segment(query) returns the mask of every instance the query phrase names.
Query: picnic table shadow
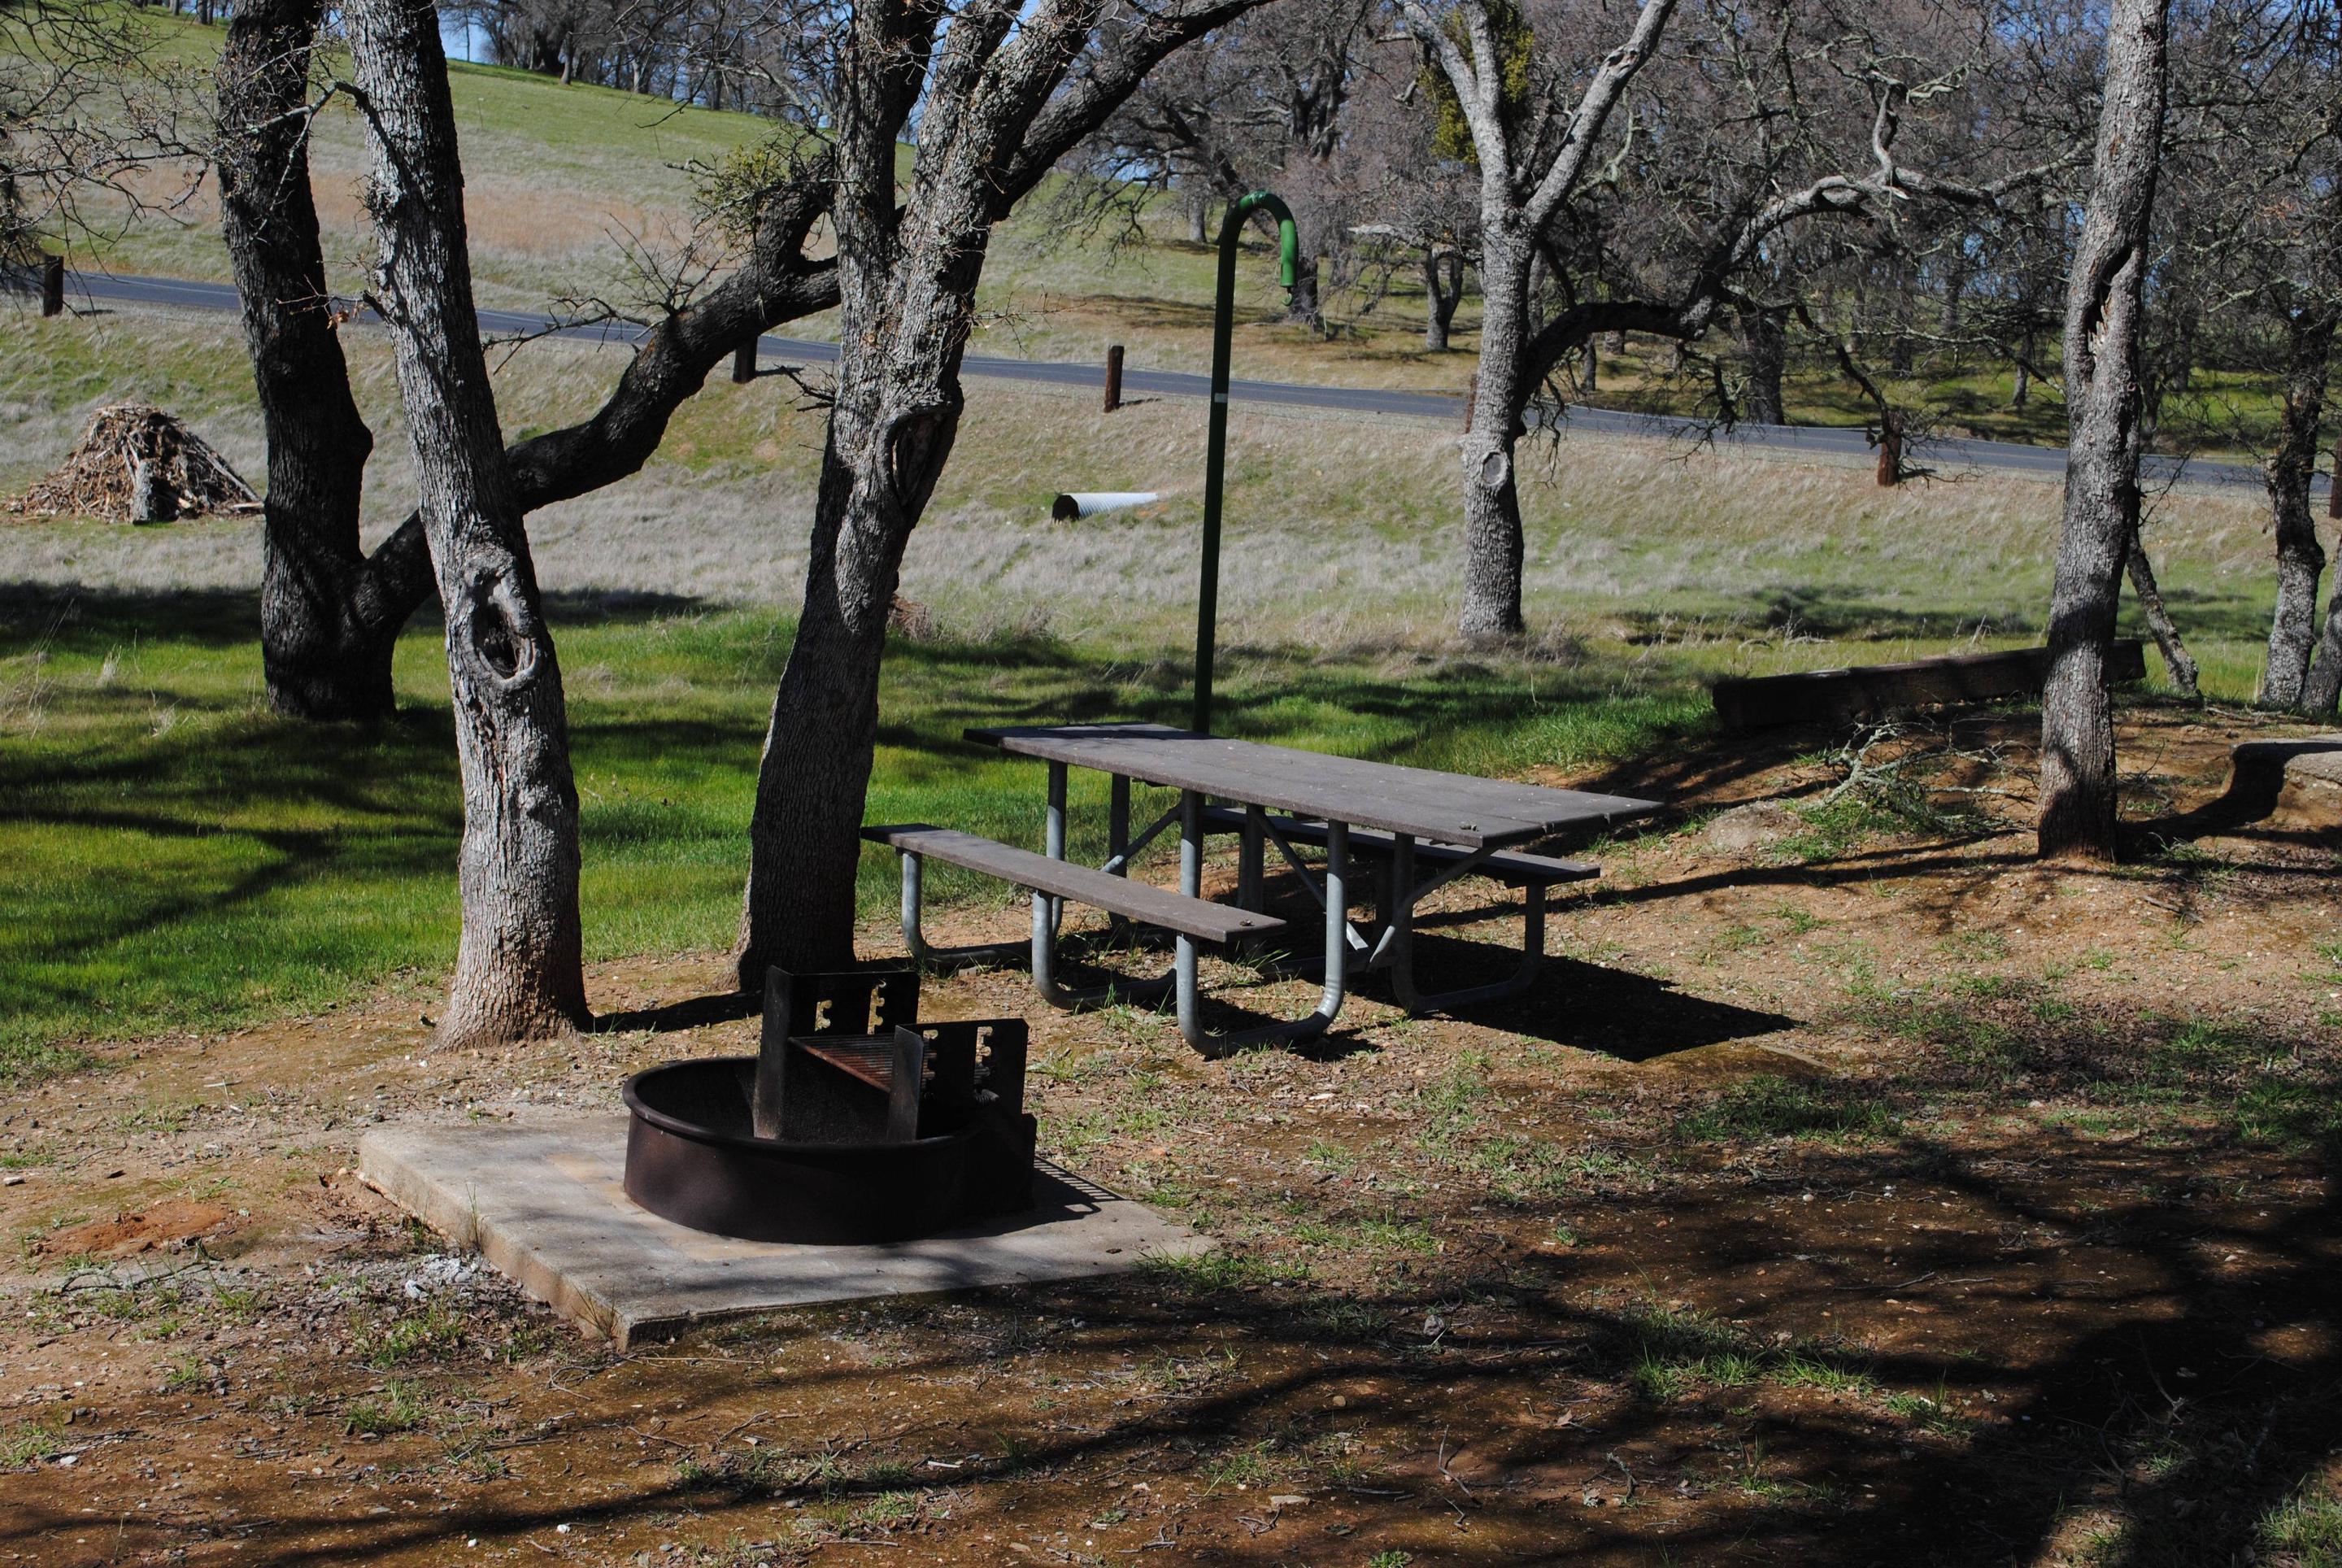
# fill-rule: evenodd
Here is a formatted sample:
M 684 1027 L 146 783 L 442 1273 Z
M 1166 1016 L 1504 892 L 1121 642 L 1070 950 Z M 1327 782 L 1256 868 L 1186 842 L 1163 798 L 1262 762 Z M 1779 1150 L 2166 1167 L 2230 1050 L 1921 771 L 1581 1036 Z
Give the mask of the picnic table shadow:
M 1547 953 L 1528 989 L 1512 998 L 1468 1006 L 1451 1015 L 1464 1021 L 1635 1063 L 1800 1027 L 1797 1018 L 1696 995 L 1673 982 L 1626 969 Z M 1518 962 L 1515 950 L 1486 940 L 1463 939 L 1421 929 L 1427 924 L 1486 918 L 1481 911 L 1419 920 L 1416 946 L 1417 975 L 1427 985 L 1447 990 L 1500 979 Z M 1387 983 L 1371 974 L 1360 985 L 1367 995 L 1387 995 Z
M 1800 1019 L 1697 996 L 1663 980 L 1626 970 L 1546 954 L 1531 986 L 1515 997 L 1467 1006 L 1443 1016 L 1632 1063 L 1763 1036 L 1802 1026 Z M 1425 914 L 1418 919 L 1415 957 L 1419 981 L 1440 990 L 1501 980 L 1517 965 L 1518 950 L 1499 941 L 1456 937 L 1429 928 L 1518 917 L 1509 906 Z M 1137 980 L 1153 972 L 1147 960 L 1159 945 L 1142 934 L 1136 941 L 1084 940 L 1103 933 L 1071 934 L 1061 945 L 1061 960 L 1085 982 L 1102 982 L 1120 974 Z M 1279 1020 L 1281 1014 L 1248 1003 L 1256 987 L 1242 984 L 1206 989 L 1202 1000 L 1207 1026 L 1223 1030 Z M 1356 1015 L 1346 1010 L 1326 1034 L 1291 1048 L 1316 1058 L 1372 1049 L 1359 1035 Z M 1276 980 L 1316 981 L 1323 969 L 1313 954 L 1288 954 Z M 1351 998 L 1392 1000 L 1386 975 L 1372 971 L 1350 980 Z M 1297 1000 L 1283 1012 L 1297 1016 Z M 1096 961 L 1110 957 L 1111 970 Z

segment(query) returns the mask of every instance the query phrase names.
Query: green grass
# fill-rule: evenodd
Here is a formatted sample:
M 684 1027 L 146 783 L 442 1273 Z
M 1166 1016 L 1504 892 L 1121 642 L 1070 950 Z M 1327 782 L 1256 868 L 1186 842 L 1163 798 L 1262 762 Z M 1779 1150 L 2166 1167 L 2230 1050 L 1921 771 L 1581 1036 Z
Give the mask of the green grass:
M 2307 1486 L 2268 1513 L 2258 1524 L 2258 1543 L 2264 1553 L 2285 1554 L 2276 1560 L 2304 1568 L 2342 1568 L 2342 1499 L 2325 1488 Z
M 344 1412 L 345 1432 L 351 1435 L 394 1435 L 416 1430 L 425 1423 L 427 1409 L 423 1393 L 415 1384 L 395 1381 L 386 1383 L 382 1392 L 352 1401 Z
M 1740 1138 L 1832 1138 L 1890 1133 L 1898 1125 L 1893 1112 L 1859 1085 L 1843 1082 L 1808 1082 L 1774 1075 L 1759 1075 L 1729 1086 L 1711 1102 L 1679 1117 L 1675 1128 L 1680 1136 L 1703 1141 L 1724 1141 Z
M 25 1469 L 35 1466 L 60 1452 L 65 1445 L 58 1432 L 47 1425 L 27 1422 L 0 1432 L 0 1472 Z
M 431 1362 L 444 1359 L 464 1345 L 468 1333 L 467 1322 L 461 1314 L 445 1305 L 434 1304 L 391 1321 L 360 1336 L 365 1360 L 374 1366 L 385 1369 L 415 1362 Z
M 1880 492 L 1855 471 L 1573 439 L 1523 461 L 1528 612 L 1544 642 L 1522 653 L 1467 654 L 1446 639 L 1455 609 L 1453 433 L 1419 425 L 1273 418 L 1247 411 L 1235 421 L 1219 678 L 1224 728 L 1292 745 L 1495 775 L 1582 767 L 1677 745 L 1709 722 L 1703 679 L 1899 658 L 2035 640 L 2055 526 L 2055 487 L 2007 477 Z M 316 1010 L 406 972 L 427 1006 L 454 950 L 457 806 L 438 631 L 419 625 L 399 645 L 400 720 L 375 730 L 287 724 L 265 710 L 255 642 L 257 528 L 223 521 L 158 530 L 10 520 L 1 540 L 0 635 L 0 1075 L 71 1066 L 79 1044 Z M 555 598 L 584 813 L 586 938 L 593 959 L 724 948 L 734 934 L 754 766 L 798 597 L 786 555 L 809 506 L 822 431 L 771 385 L 718 382 L 681 409 L 658 461 L 638 479 L 535 519 L 536 562 Z M 905 590 L 932 606 L 942 637 L 891 650 L 869 815 L 943 821 L 1023 843 L 1038 839 L 1042 775 L 961 740 L 970 723 L 1185 715 L 1201 403 L 1141 403 L 1102 423 L 1067 399 L 976 384 L 954 460 L 906 560 Z M 185 415 L 256 477 L 262 467 L 247 362 L 233 319 L 132 313 L 53 321 L 0 315 L 0 491 L 13 492 L 61 457 L 91 404 L 135 394 Z M 693 112 L 650 125 L 643 100 L 503 71 L 456 72 L 483 208 L 511 215 L 497 181 L 564 182 L 584 211 L 606 199 L 675 202 L 688 181 L 666 167 L 764 136 L 764 123 Z M 2248 695 L 2268 590 L 2257 501 L 2187 491 L 2158 513 L 2159 564 L 2218 697 Z M 1171 334 L 1190 333 L 1203 253 L 1169 239 L 1155 246 L 1143 309 L 1085 241 L 1036 251 L 1012 224 L 999 249 L 1001 289 L 1033 277 Z M 508 436 L 569 422 L 597 404 L 623 357 L 547 342 L 498 364 L 496 396 Z M 355 394 L 378 436 L 365 508 L 377 526 L 412 505 L 387 340 L 361 331 L 348 337 Z M 1103 483 L 1166 487 L 1162 509 L 1072 531 L 1038 521 L 1074 467 Z M 1546 1151 L 1484 1140 L 1465 1104 L 1441 1109 L 1437 1130 L 1526 1197 L 1576 1178 Z M 1855 799 L 1815 820 L 1791 857 L 1827 858 L 1913 823 Z M 321 189 L 355 174 L 355 128 L 335 119 L 319 133 Z M 1103 838 L 1103 781 L 1076 775 L 1076 849 Z M 865 857 L 863 911 L 880 916 L 895 898 L 890 858 Z M 938 898 L 1005 900 L 998 886 L 939 870 Z M 171 22 L 195 60 L 218 35 Z M 170 243 L 216 246 L 199 224 Z
M 0 888 L 0 1070 L 17 1077 L 71 1064 L 73 1042 L 212 1028 L 325 1007 L 410 970 L 427 996 L 453 953 L 456 912 L 453 869 L 460 815 L 438 631 L 417 627 L 399 645 L 395 670 L 403 717 L 377 729 L 293 723 L 269 714 L 259 690 L 253 602 L 239 594 L 17 593 L 0 600 L 0 859 L 15 869 Z M 763 720 L 790 640 L 789 623 L 758 612 L 621 614 L 557 608 L 582 808 L 588 958 L 722 948 L 733 936 Z M 1668 697 L 1586 695 L 1574 716 L 1520 708 L 1518 673 L 1498 662 L 1447 661 L 1392 675 L 1376 661 L 1322 661 L 1300 651 L 1244 658 L 1222 685 L 1221 713 L 1230 732 L 1326 750 L 1487 770 L 1620 756 L 1696 719 L 1698 694 L 1688 681 Z M 890 652 L 868 812 L 873 819 L 943 821 L 1018 842 L 1038 842 L 1044 788 L 1040 766 L 1008 761 L 961 738 L 968 725 L 1104 717 L 1178 719 L 1186 683 L 1143 677 L 1117 648 L 1013 639 L 984 644 L 901 643 Z M 1075 849 L 1103 849 L 1105 780 L 1077 774 L 1072 798 Z M 865 853 L 864 913 L 884 914 L 896 894 L 892 857 Z M 935 897 L 1006 900 L 997 885 L 937 874 Z

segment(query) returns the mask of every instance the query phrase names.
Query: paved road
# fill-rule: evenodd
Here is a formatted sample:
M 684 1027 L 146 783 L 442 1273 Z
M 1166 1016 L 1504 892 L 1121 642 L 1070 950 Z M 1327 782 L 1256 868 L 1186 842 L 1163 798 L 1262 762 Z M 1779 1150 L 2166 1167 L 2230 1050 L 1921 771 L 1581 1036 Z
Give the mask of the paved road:
M 1866 458 L 1870 455 L 1865 434 L 1858 428 L 1739 425 L 1726 432 L 1683 418 L 1574 407 L 1559 415 L 1559 425 L 1572 432 L 1681 440 L 1712 439 L 1719 446 L 1797 450 L 1840 458 Z M 1236 379 L 1229 387 L 1233 401 L 1364 413 L 1420 417 L 1461 424 L 1464 399 L 1454 395 Z M 1913 460 L 1943 471 L 2011 471 L 2054 478 L 2063 477 L 2064 448 L 1977 439 L 1942 438 L 1914 445 Z M 75 274 L 70 287 L 88 300 L 234 311 L 238 301 L 233 285 L 154 277 Z M 1053 386 L 1097 387 L 1103 376 L 1100 367 L 969 354 L 963 362 L 966 374 Z M 484 309 L 478 313 L 484 331 L 498 336 L 541 334 L 601 342 L 631 343 L 644 329 L 625 323 L 561 327 L 548 316 Z M 2248 465 L 2148 457 L 2146 477 L 2157 485 L 2182 477 L 2189 482 L 2260 487 L 2261 472 Z M 1202 397 L 1209 395 L 1208 377 L 1192 373 L 1129 369 L 1124 377 L 1125 395 Z M 760 354 L 766 362 L 820 364 L 836 360 L 834 344 L 767 335 L 760 339 Z

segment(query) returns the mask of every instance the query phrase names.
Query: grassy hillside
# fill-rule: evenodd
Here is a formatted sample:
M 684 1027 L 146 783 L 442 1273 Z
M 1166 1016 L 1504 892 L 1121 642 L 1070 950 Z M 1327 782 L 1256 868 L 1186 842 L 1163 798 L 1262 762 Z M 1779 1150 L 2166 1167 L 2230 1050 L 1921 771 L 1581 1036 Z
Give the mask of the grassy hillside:
M 1454 643 L 1453 432 L 1420 422 L 1279 417 L 1239 407 L 1233 420 L 1221 683 L 1230 729 L 1322 749 L 1546 777 L 1663 746 L 1706 723 L 1706 678 L 2032 640 L 2048 578 L 2057 487 L 2013 477 L 1877 489 L 1865 470 L 1580 438 L 1542 450 L 1524 469 L 1533 643 L 1494 656 Z M 0 1075 L 67 1059 L 73 1040 L 205 1028 L 324 1006 L 412 968 L 426 991 L 453 949 L 455 800 L 438 629 L 418 623 L 399 649 L 403 721 L 374 734 L 284 723 L 265 711 L 256 655 L 258 525 L 219 519 L 164 528 L 0 519 L 0 860 L 16 869 L 0 900 Z M 743 388 L 720 380 L 686 407 L 660 459 L 636 479 L 532 519 L 567 678 L 585 811 L 587 940 L 597 956 L 722 948 L 736 915 L 743 837 L 763 720 L 792 631 L 821 425 L 772 377 Z M 1102 420 L 1087 394 L 1047 395 L 977 382 L 953 464 L 906 561 L 905 590 L 935 610 L 935 636 L 891 650 L 871 811 L 1030 839 L 1040 792 L 1028 769 L 987 759 L 956 739 L 966 723 L 1109 715 L 1177 718 L 1186 697 L 1203 404 L 1163 400 Z M 219 316 L 127 315 L 83 318 L 0 317 L 0 494 L 55 462 L 95 402 L 136 394 L 180 410 L 251 475 L 264 467 L 247 373 L 233 321 Z M 2267 600 L 2265 548 L 2254 498 L 2182 492 L 2165 498 L 2154 531 L 2159 560 L 2217 694 L 2248 696 Z M 513 431 L 575 417 L 618 370 L 618 352 L 546 341 L 503 363 L 497 394 Z M 367 507 L 377 537 L 411 502 L 386 340 L 350 335 L 355 387 L 379 437 Z M 1161 506 L 1072 527 L 1046 521 L 1046 497 L 1072 482 L 1166 490 Z M 894 868 L 876 853 L 864 865 L 865 913 L 886 911 Z M 998 896 L 943 877 L 945 897 Z
M 1553 778 L 1674 744 L 1706 723 L 1707 678 L 2035 640 L 2049 575 L 2057 487 L 2007 476 L 1877 489 L 1866 468 L 1585 437 L 1526 448 L 1522 476 L 1532 641 L 1496 654 L 1456 643 L 1455 432 L 1441 424 L 1236 408 L 1232 417 L 1220 683 L 1229 729 L 1325 749 Z M 256 644 L 259 526 L 220 519 L 155 528 L 0 518 L 0 862 L 17 869 L 0 888 L 0 1077 L 67 1059 L 74 1040 L 203 1028 L 324 1006 L 413 969 L 425 992 L 453 950 L 455 796 L 438 629 L 418 623 L 398 650 L 403 720 L 374 733 L 282 723 L 265 710 Z M 718 380 L 682 409 L 657 459 L 633 479 L 531 519 L 567 676 L 586 826 L 587 941 L 599 957 L 722 948 L 738 908 L 741 849 L 763 720 L 791 636 L 823 424 L 785 378 Z M 1152 399 L 1102 418 L 1093 396 L 976 382 L 953 461 L 905 560 L 904 591 L 933 610 L 933 636 L 891 649 L 871 811 L 1030 839 L 1040 794 L 1029 769 L 984 759 L 956 739 L 968 722 L 1180 714 L 1186 696 L 1205 404 Z M 507 72 L 456 69 L 484 294 L 520 305 L 609 283 L 604 228 L 676 233 L 688 216 L 688 164 L 755 140 L 765 126 Z M 55 465 L 96 404 L 137 396 L 178 411 L 256 480 L 265 469 L 244 346 L 226 315 L 138 311 L 57 319 L 0 314 L 0 496 Z M 1165 235 L 1128 248 L 1050 234 L 1036 206 L 999 236 L 979 348 L 1086 357 L 1119 339 L 1141 364 L 1201 363 L 1208 257 Z M 2258 498 L 2186 490 L 2158 498 L 2150 543 L 2216 695 L 2248 697 L 2269 598 Z M 1411 326 L 1379 313 L 1372 330 L 1331 344 L 1265 318 L 1242 328 L 1246 373 L 1457 385 L 1469 356 L 1422 356 Z M 626 362 L 623 350 L 545 340 L 497 359 L 496 395 L 508 437 L 569 421 L 596 406 Z M 365 498 L 370 538 L 405 515 L 413 493 L 386 337 L 360 328 L 345 337 L 356 394 L 378 439 Z M 346 285 L 362 257 L 355 126 L 335 111 L 318 135 L 329 249 Z M 142 227 L 111 258 L 122 268 L 221 276 L 217 238 L 196 212 L 185 227 Z M 1047 521 L 1047 498 L 1067 487 L 1157 488 L 1159 506 L 1071 527 Z M 863 867 L 866 914 L 889 907 L 893 865 L 876 853 Z M 1248 310 L 1266 318 L 1275 295 L 1266 257 L 1246 268 Z M 999 894 L 940 876 L 946 898 Z
M 1664 444 L 1577 438 L 1527 448 L 1522 473 L 1529 614 L 1544 627 L 1705 629 L 1704 634 L 1939 638 L 2036 629 L 2050 572 L 2058 490 L 2038 479 L 1999 476 L 1877 488 L 1867 467 L 1719 453 Z M 1122 626 L 1176 641 L 1192 611 L 1193 541 L 1206 407 L 1198 399 L 1146 401 L 1103 419 L 1086 391 L 1055 394 L 977 379 L 955 456 L 906 563 L 907 589 L 974 633 L 1040 618 L 1070 633 Z M 1430 422 L 1296 416 L 1240 405 L 1232 412 L 1226 608 L 1246 637 L 1439 641 L 1452 614 L 1456 538 L 1453 433 Z M 656 461 L 630 482 L 537 514 L 532 528 L 547 583 L 577 590 L 660 591 L 713 603 L 791 604 L 821 441 L 821 419 L 781 377 L 742 388 L 720 378 L 682 409 Z M 143 314 L 54 321 L 0 317 L 0 494 L 12 493 L 61 457 L 94 404 L 135 394 L 180 411 L 252 476 L 265 465 L 237 329 L 225 317 Z M 243 588 L 256 581 L 257 551 L 237 524 L 208 523 L 160 531 L 66 525 L 0 528 L 0 576 L 25 578 Z M 2187 488 L 2158 498 L 2149 539 L 2183 616 L 2203 635 L 2259 636 L 2269 567 L 2257 497 Z M 548 339 L 501 361 L 496 387 L 508 437 L 566 421 L 591 409 L 624 365 L 624 352 Z M 356 330 L 346 338 L 360 403 L 378 433 L 367 507 L 377 531 L 403 518 L 412 498 L 386 337 Z M 1047 498 L 1074 487 L 1159 489 L 1160 506 L 1069 528 L 1047 522 Z
M 676 257 L 693 231 L 692 168 L 769 137 L 773 123 L 520 72 L 456 62 L 450 75 L 465 156 L 476 281 L 483 304 L 540 308 L 565 299 L 602 299 L 625 307 L 643 295 L 626 256 Z M 986 272 L 975 351 L 1086 362 L 1101 360 L 1109 343 L 1128 345 L 1134 366 L 1200 370 L 1208 367 L 1214 252 L 1184 238 L 1184 222 L 1167 207 L 1137 226 L 1067 227 L 1054 187 L 1044 187 L 997 231 Z M 1401 266 L 1384 298 L 1355 286 L 1328 293 L 1332 336 L 1285 322 L 1266 247 L 1240 274 L 1238 374 L 1321 382 L 1461 391 L 1472 372 L 1477 300 L 1466 298 L 1450 353 L 1422 349 L 1420 285 Z M 1899 399 L 1942 411 L 1953 427 L 2011 439 L 2062 440 L 2063 411 L 2055 387 L 2042 386 L 2025 410 L 2009 408 L 2010 378 L 2000 367 L 1932 365 L 1893 388 Z M 336 289 L 357 289 L 371 246 L 355 195 L 365 166 L 360 129 L 348 101 L 333 99 L 318 122 L 312 152 L 330 273 Z M 229 274 L 208 186 L 171 220 L 149 220 L 102 246 L 102 262 L 119 270 L 223 279 Z M 1689 408 L 1698 390 L 1664 374 L 1659 350 L 1604 357 L 1596 404 L 1657 409 Z M 1794 421 L 1862 425 L 1870 412 L 1855 389 L 1818 360 L 1797 367 L 1787 390 Z M 2214 378 L 2195 392 L 2213 427 L 2266 423 L 2269 389 L 2237 378 Z M 196 95 L 224 32 L 167 16 L 155 21 L 169 54 L 194 73 Z M 789 329 L 799 336 L 829 337 L 835 324 L 815 317 Z

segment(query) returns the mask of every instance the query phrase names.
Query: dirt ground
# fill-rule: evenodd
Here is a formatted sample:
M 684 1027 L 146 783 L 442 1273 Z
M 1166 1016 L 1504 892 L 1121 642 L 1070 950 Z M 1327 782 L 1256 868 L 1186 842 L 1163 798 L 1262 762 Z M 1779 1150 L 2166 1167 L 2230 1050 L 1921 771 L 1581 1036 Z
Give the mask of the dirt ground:
M 1048 1012 L 1014 972 L 931 980 L 931 1014 L 1032 1016 L 1043 1145 L 1059 1161 L 1217 1238 L 1209 1259 L 1088 1283 L 789 1314 L 616 1355 L 394 1212 L 350 1173 L 357 1139 L 375 1123 L 609 1111 L 624 1074 L 661 1059 L 744 1049 L 754 1024 L 717 1014 L 716 955 L 605 965 L 589 977 L 603 1030 L 500 1056 L 434 1052 L 436 976 L 408 976 L 359 1007 L 217 1037 L 146 1040 L 6 1106 L 0 1218 L 20 1242 L 0 1287 L 0 1563 L 2312 1563 L 2342 1561 L 2342 1234 L 2328 1158 L 2342 1123 L 2342 948 L 2333 842 L 2297 829 L 2237 829 L 2207 809 L 2256 716 L 2137 707 L 2122 728 L 2137 855 L 2116 872 L 2031 863 L 2026 718 L 1984 714 L 1876 747 L 1844 795 L 1851 759 L 1813 735 L 1715 746 L 1571 782 L 1665 797 L 1678 809 L 1642 836 L 1598 846 L 1606 879 L 1557 898 L 1547 975 L 1528 997 L 1459 1020 L 1406 1020 L 1370 980 L 1326 1041 L 1201 1062 L 1153 1011 Z M 1505 897 L 1465 883 L 1422 948 L 1426 972 L 1470 976 L 1510 934 Z M 1008 906 L 935 921 L 945 938 L 1014 935 L 1025 916 Z M 1246 982 L 1245 1006 L 1296 1015 L 1312 987 Z

